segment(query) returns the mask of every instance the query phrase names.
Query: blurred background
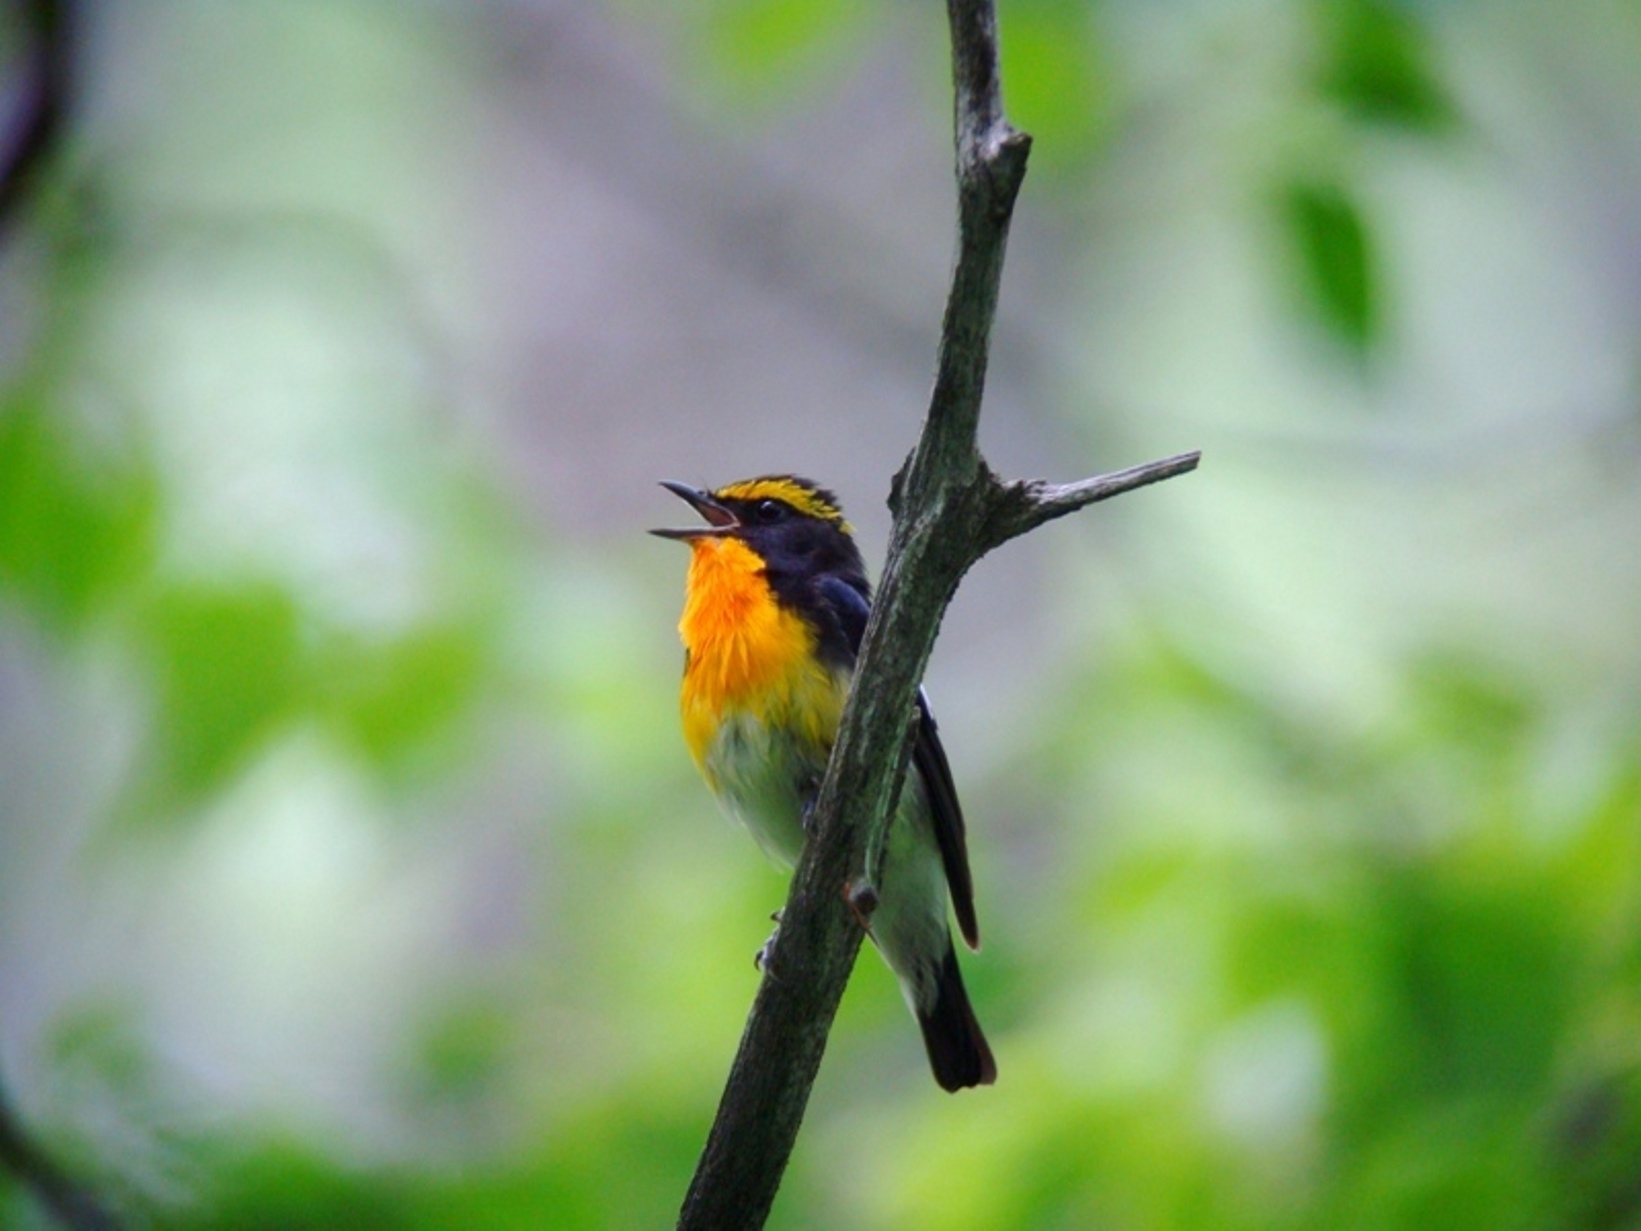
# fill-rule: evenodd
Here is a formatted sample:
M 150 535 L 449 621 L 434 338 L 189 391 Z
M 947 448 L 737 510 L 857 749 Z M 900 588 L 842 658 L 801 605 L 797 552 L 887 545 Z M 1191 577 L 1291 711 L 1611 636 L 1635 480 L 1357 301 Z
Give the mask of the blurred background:
M 784 880 L 698 783 L 675 725 L 684 552 L 642 533 L 685 512 L 658 486 L 797 470 L 837 489 L 878 567 L 888 484 L 921 423 L 953 240 L 946 30 L 939 6 L 879 0 L 157 0 L 76 6 L 64 38 L 66 123 L 0 224 L 0 1089 L 33 1139 L 134 1227 L 632 1228 L 670 1225 L 718 1099 Z M 1000 1063 L 996 1087 L 951 1098 L 935 1088 L 891 978 L 869 953 L 851 985 L 772 1224 L 780 1228 L 1454 1228 L 1641 1227 L 1641 8 L 1625 0 L 1001 0 L 1009 114 L 1037 138 L 1006 269 L 982 442 L 999 471 L 1067 480 L 1198 447 L 1202 470 L 1057 523 L 985 560 L 964 582 L 928 678 L 967 813 L 986 948 L 964 967 Z M 31 18 L 59 4 L 0 6 L 0 108 L 9 158 L 38 85 Z M 15 1174 L 0 1176 L 0 1227 L 49 1225 Z

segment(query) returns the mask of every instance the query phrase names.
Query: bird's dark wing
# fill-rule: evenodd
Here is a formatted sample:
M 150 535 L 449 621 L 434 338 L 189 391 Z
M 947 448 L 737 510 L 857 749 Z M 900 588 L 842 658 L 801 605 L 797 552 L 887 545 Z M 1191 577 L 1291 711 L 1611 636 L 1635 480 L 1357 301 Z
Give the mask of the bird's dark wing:
M 913 765 L 922 780 L 931 813 L 932 823 L 959 926 L 967 945 L 978 948 L 979 936 L 963 818 L 949 764 L 925 693 L 918 689 L 918 720 L 913 742 Z M 866 583 L 827 573 L 816 582 L 818 595 L 835 616 L 849 647 L 849 662 L 857 655 L 870 611 Z
M 973 884 L 968 861 L 964 821 L 951 772 L 925 692 L 920 688 L 918 694 L 918 723 L 913 746 L 913 763 L 922 778 L 932 815 L 933 827 L 942 858 L 955 913 L 964 939 L 972 950 L 979 947 L 979 933 L 975 909 Z
M 814 582 L 816 594 L 824 608 L 831 613 L 836 623 L 836 630 L 823 629 L 821 650 L 824 654 L 830 648 L 845 665 L 852 667 L 857 656 L 870 614 L 868 583 L 863 579 L 826 572 Z M 835 638 L 838 644 L 828 647 L 827 642 Z

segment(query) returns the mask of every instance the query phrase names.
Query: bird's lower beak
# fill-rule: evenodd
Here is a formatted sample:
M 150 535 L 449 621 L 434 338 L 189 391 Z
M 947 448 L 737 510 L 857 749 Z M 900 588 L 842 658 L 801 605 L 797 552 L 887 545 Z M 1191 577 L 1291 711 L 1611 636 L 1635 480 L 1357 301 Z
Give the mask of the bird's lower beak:
M 731 510 L 714 499 L 710 493 L 678 482 L 662 481 L 661 485 L 690 504 L 709 524 L 705 526 L 686 528 L 666 528 L 654 529 L 649 532 L 660 537 L 684 541 L 727 534 L 739 527 L 739 520 Z

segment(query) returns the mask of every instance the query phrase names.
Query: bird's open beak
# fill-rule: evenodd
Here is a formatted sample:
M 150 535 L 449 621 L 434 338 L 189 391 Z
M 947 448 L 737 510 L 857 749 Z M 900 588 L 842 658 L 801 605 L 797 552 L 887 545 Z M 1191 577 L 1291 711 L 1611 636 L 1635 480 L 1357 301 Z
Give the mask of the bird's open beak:
M 690 504 L 709 524 L 705 526 L 678 529 L 670 528 L 652 529 L 650 533 L 665 538 L 686 541 L 704 537 L 719 536 L 730 533 L 739 527 L 739 520 L 731 510 L 714 499 L 710 493 L 678 482 L 662 481 L 661 485 Z

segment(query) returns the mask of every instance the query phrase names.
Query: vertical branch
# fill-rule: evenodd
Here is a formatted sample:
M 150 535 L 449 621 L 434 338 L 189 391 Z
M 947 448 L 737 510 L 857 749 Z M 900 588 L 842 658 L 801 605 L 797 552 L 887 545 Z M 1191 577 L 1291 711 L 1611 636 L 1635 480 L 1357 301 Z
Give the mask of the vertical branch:
M 17 95 L 23 100 L 17 115 L 7 122 L 0 148 L 0 242 L 5 239 L 41 166 L 48 160 L 66 125 L 71 95 L 73 64 L 73 34 L 69 0 L 29 0 L 20 6 L 27 39 L 22 69 L 25 79 Z M 8 1174 L 60 1224 L 75 1231 L 107 1231 L 117 1225 L 92 1194 L 74 1183 L 29 1136 L 5 1094 L 0 1088 L 0 1171 Z
M 925 429 L 910 460 L 897 478 L 895 502 L 908 481 L 924 483 L 938 475 L 970 481 L 980 463 L 976 438 L 999 285 L 1014 202 L 1025 173 L 1031 138 L 1008 124 L 1002 109 L 995 14 L 990 0 L 948 0 L 948 15 L 952 45 L 954 93 L 954 133 L 959 229 L 956 262 L 942 325 L 936 379 Z
M 29 41 L 24 70 L 27 79 L 20 93 L 23 103 L 18 116 L 8 126 L 5 149 L 0 150 L 0 241 L 4 238 L 39 167 L 46 161 L 66 125 L 71 94 L 73 62 L 72 47 L 73 33 L 68 0 L 31 0 L 23 6 Z
M 116 1222 L 91 1193 L 77 1185 L 50 1160 L 27 1134 L 4 1094 L 0 1089 L 0 1170 L 8 1173 L 35 1198 L 39 1205 L 62 1226 L 73 1231 L 115 1231 Z
M 812 833 L 793 879 L 778 936 L 741 1040 L 712 1129 L 683 1204 L 678 1226 L 686 1231 L 760 1228 L 768 1215 L 797 1135 L 837 1007 L 864 936 L 849 902 L 869 849 L 879 849 L 907 766 L 909 719 L 940 620 L 964 572 L 988 550 L 1035 525 L 1088 503 L 1194 467 L 1195 454 L 1068 486 L 1000 482 L 984 463 L 975 440 L 1012 207 L 1026 170 L 1031 138 L 1009 126 L 1004 116 L 999 83 L 995 13 L 991 0 L 947 0 L 952 47 L 959 243 L 942 329 L 935 384 L 921 436 L 896 478 L 890 500 L 895 517 L 888 557 L 865 634 L 851 691 L 812 818 Z
M 17 95 L 23 100 L 17 115 L 7 122 L 0 151 L 0 242 L 5 239 L 41 166 L 48 160 L 66 125 L 71 95 L 73 64 L 73 35 L 69 0 L 30 0 L 20 6 L 27 39 L 22 69 L 25 79 Z M 74 1231 L 110 1231 L 118 1225 L 92 1193 L 73 1182 L 29 1135 L 0 1087 L 0 1170 L 33 1196 L 41 1208 L 59 1224 Z
M 989 0 L 951 0 L 960 222 L 958 259 L 943 325 L 937 380 L 924 433 L 903 475 L 889 560 L 863 645 L 856 678 L 814 814 L 815 833 L 793 879 L 781 930 L 742 1038 L 711 1133 L 681 1211 L 679 1228 L 715 1230 L 762 1227 L 791 1153 L 831 1025 L 862 939 L 862 929 L 843 899 L 844 889 L 885 826 L 905 768 L 908 717 L 940 616 L 965 565 L 933 568 L 926 547 L 934 511 L 925 494 L 970 479 L 982 469 L 974 442 L 1007 224 L 1030 142 L 1006 127 L 997 90 L 995 18 Z

